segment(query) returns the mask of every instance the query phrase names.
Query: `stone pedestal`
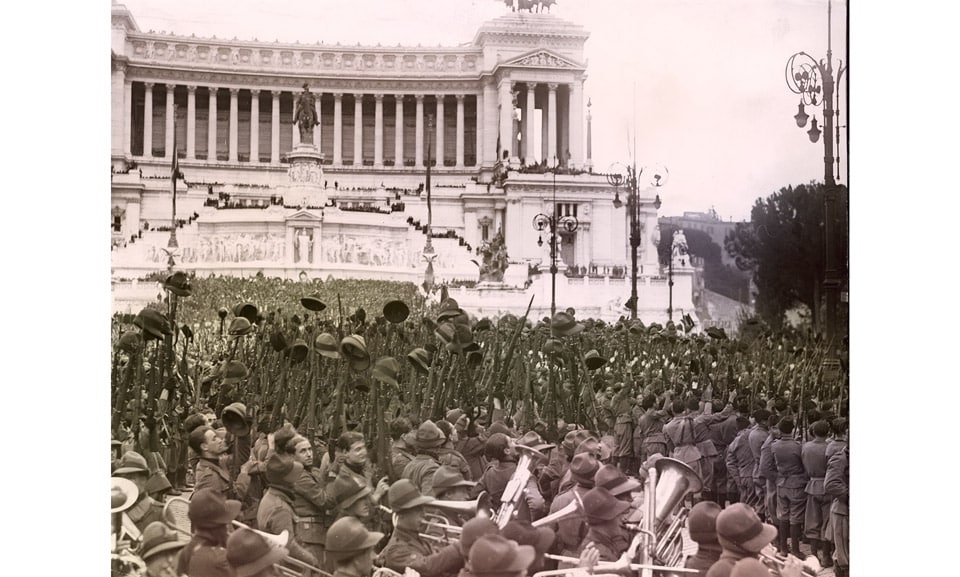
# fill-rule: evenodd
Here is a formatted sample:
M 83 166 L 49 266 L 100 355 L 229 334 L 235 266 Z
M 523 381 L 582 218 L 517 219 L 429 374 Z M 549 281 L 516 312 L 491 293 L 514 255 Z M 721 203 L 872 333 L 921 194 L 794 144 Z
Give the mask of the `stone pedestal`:
M 327 199 L 326 193 L 323 188 L 323 171 L 321 163 L 323 156 L 315 145 L 300 143 L 287 155 L 291 165 L 288 170 L 289 182 L 281 193 L 287 205 L 298 205 L 304 208 L 315 208 L 320 209 L 326 205 Z

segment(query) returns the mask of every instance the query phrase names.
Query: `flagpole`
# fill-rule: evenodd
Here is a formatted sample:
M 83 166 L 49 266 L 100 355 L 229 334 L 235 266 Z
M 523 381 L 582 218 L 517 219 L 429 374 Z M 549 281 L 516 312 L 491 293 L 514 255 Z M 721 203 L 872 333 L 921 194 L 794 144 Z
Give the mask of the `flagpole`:
M 178 243 L 176 235 L 176 203 L 177 181 L 179 173 L 177 144 L 176 135 L 176 112 L 177 106 L 174 106 L 173 139 L 172 164 L 171 173 L 172 199 L 171 228 L 170 237 L 168 243 L 168 248 L 173 249 L 178 248 Z

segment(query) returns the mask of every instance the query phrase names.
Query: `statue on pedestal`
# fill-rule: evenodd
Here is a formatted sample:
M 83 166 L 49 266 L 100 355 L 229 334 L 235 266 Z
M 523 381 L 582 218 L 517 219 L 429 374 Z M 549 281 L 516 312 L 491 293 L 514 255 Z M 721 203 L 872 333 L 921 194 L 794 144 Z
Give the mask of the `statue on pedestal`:
M 679 229 L 674 232 L 672 242 L 672 257 L 675 259 L 685 257 L 688 253 L 688 248 L 686 239 L 682 229 Z
M 300 137 L 301 144 L 313 144 L 313 127 L 319 124 L 318 116 L 315 105 L 316 99 L 314 94 L 309 91 L 309 83 L 303 83 L 303 91 L 297 98 L 295 105 L 294 117 L 293 123 L 299 125 Z
M 504 273 L 508 267 L 508 257 L 502 233 L 498 232 L 492 242 L 481 247 L 483 261 L 480 267 L 480 282 L 503 282 Z

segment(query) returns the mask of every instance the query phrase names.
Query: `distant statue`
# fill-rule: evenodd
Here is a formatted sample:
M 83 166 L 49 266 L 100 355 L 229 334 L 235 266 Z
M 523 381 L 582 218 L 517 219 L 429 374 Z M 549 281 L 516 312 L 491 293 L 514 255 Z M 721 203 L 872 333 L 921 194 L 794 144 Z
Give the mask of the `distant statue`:
M 504 0 L 505 5 L 511 8 L 512 11 L 516 12 L 525 10 L 532 13 L 536 10 L 536 12 L 542 13 L 545 8 L 548 13 L 550 10 L 550 6 L 556 3 L 556 0 L 517 0 L 516 5 L 515 5 L 514 0 Z
M 498 232 L 492 242 L 482 246 L 481 250 L 483 261 L 480 267 L 480 282 L 503 282 L 504 273 L 509 266 L 507 253 L 502 233 Z
M 315 105 L 316 99 L 314 94 L 309 91 L 309 84 L 303 83 L 303 92 L 298 96 L 295 104 L 294 119 L 293 123 L 299 125 L 300 137 L 300 142 L 304 144 L 313 144 L 313 127 L 319 124 L 318 116 Z
M 672 254 L 673 258 L 683 257 L 688 254 L 688 248 L 686 239 L 682 229 L 679 229 L 674 232 L 672 242 Z

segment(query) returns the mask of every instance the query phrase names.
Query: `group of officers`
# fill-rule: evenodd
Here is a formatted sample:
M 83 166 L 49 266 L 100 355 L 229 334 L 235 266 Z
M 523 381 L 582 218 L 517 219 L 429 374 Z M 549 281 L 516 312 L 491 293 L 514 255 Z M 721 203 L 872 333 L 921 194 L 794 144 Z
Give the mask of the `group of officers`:
M 362 433 L 342 432 L 331 451 L 286 424 L 270 435 L 221 425 L 245 421 L 246 409 L 240 402 L 226 407 L 217 423 L 193 414 L 186 422 L 194 482 L 188 505 L 189 531 L 180 530 L 163 509 L 171 484 L 156 482 L 158 471 L 148 465 L 148 458 L 130 450 L 114 458 L 114 543 L 125 543 L 141 574 L 199 577 L 246 577 L 289 574 L 291 565 L 301 574 L 331 573 L 337 577 L 371 577 L 415 572 L 423 577 L 520 577 L 555 568 L 603 573 L 636 574 L 636 536 L 644 514 L 644 481 L 657 460 L 670 457 L 691 468 L 702 481 L 701 491 L 685 496 L 687 534 L 698 547 L 681 564 L 708 577 L 811 574 L 799 561 L 803 541 L 824 568 L 832 566 L 837 577 L 848 575 L 848 459 L 847 420 L 824 410 L 810 410 L 802 428 L 789 408 L 754 408 L 732 395 L 721 411 L 709 400 L 674 401 L 669 392 L 659 397 L 649 394 L 615 406 L 621 415 L 628 412 L 635 459 L 624 459 L 616 428 L 609 437 L 570 425 L 555 445 L 541 438 L 542 424 L 520 434 L 509 417 L 495 415 L 483 427 L 455 408 L 438 421 L 426 420 L 414 426 L 406 417 L 390 422 L 392 442 L 389 475 L 376 480 Z M 781 562 L 771 565 L 770 556 L 776 552 Z

